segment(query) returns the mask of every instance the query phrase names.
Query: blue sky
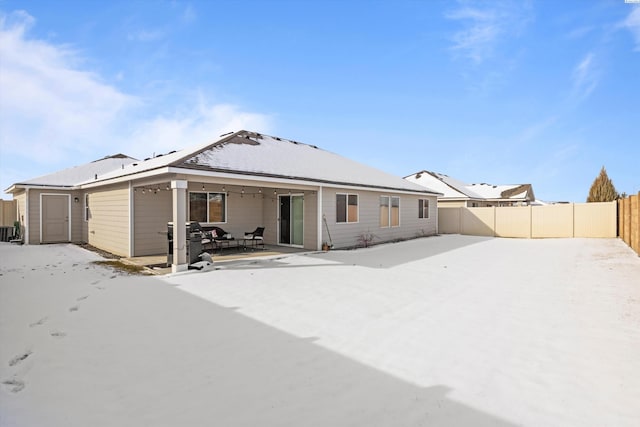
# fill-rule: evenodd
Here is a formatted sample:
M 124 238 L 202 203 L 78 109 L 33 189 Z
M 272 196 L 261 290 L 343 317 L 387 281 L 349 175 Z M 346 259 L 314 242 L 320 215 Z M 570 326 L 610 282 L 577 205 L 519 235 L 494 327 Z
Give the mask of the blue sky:
M 0 187 L 120 152 L 142 158 L 212 140 L 227 131 L 248 129 L 312 144 L 403 177 L 423 169 L 444 173 L 463 181 L 499 184 L 531 183 L 538 199 L 582 202 L 603 165 L 619 192 L 636 193 L 640 188 L 640 7 L 621 0 L 505 1 L 108 1 L 0 1 Z

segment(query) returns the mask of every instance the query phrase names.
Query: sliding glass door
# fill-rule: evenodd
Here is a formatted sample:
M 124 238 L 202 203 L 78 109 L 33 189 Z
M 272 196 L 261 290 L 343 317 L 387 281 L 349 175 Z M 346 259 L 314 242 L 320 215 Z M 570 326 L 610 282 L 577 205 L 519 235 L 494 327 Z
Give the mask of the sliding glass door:
M 284 245 L 303 246 L 303 234 L 304 200 L 303 195 L 280 195 L 278 198 L 279 203 L 278 222 L 279 225 L 278 230 L 279 234 L 278 238 L 278 242 Z

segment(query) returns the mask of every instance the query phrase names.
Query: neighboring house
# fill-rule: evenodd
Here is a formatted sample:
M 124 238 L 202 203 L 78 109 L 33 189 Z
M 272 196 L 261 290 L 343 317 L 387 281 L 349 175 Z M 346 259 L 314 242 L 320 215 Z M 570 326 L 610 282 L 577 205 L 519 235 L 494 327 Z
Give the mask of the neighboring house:
M 522 206 L 532 204 L 536 201 L 531 184 L 501 185 L 493 185 L 484 183 L 478 184 L 467 184 L 443 174 L 424 170 L 405 177 L 408 181 L 444 194 L 438 197 L 438 203 L 440 207 L 480 207 L 503 206 Z
M 123 155 L 113 156 L 85 165 L 13 185 L 5 191 L 18 200 L 18 216 L 25 229 L 25 243 L 32 244 L 63 242 L 84 242 L 121 256 L 142 256 L 168 253 L 167 222 L 178 224 L 196 220 L 206 226 L 218 226 L 238 237 L 258 226 L 265 226 L 264 238 L 267 244 L 294 246 L 318 251 L 325 241 L 337 248 L 356 247 L 362 235 L 372 232 L 378 242 L 437 234 L 437 192 L 313 146 L 247 131 L 226 134 L 216 142 L 139 161 Z M 174 231 L 174 271 L 186 269 L 185 229 L 178 227 Z

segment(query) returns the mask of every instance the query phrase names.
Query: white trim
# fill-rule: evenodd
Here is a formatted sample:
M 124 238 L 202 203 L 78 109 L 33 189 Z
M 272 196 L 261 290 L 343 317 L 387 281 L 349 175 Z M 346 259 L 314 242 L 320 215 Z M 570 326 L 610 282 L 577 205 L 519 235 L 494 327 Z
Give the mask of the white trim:
M 336 215 L 335 221 L 336 225 L 341 224 L 339 225 L 346 224 L 358 224 L 360 221 L 360 199 L 358 193 L 351 193 L 335 192 L 336 200 L 335 202 L 336 208 L 335 216 Z M 345 199 L 346 204 L 345 221 L 343 222 L 339 222 L 337 216 L 337 195 L 346 195 L 346 201 Z M 348 216 L 349 196 L 351 196 L 354 195 L 357 197 L 357 221 L 352 222 L 348 221 Z
M 323 223 L 322 201 L 323 195 L 323 188 L 321 185 L 316 192 L 317 198 L 316 202 L 317 212 L 317 250 L 321 250 L 323 241 L 322 237 Z
M 228 192 L 216 191 L 208 191 L 188 191 L 187 198 L 187 221 L 191 221 L 190 210 L 190 195 L 194 193 L 207 194 L 207 213 L 206 211 L 207 221 L 197 221 L 202 225 L 228 224 Z M 220 222 L 213 222 L 209 221 L 209 194 L 220 194 L 224 195 L 224 221 Z
M 379 194 L 378 219 L 378 223 L 380 223 L 380 198 L 387 197 L 389 205 L 388 206 L 389 210 L 388 215 L 388 224 L 390 225 L 385 226 L 379 225 L 379 229 L 394 228 L 398 228 L 402 226 L 401 221 L 401 200 L 400 196 L 396 195 L 390 195 L 394 193 L 387 194 Z M 391 216 L 392 210 L 392 199 L 397 197 L 398 201 L 398 225 L 392 225 L 391 221 L 392 215 Z
M 71 208 L 71 194 L 51 193 L 39 193 L 40 210 L 39 214 L 40 222 L 40 230 L 39 243 L 42 244 L 43 242 L 43 196 L 58 196 L 67 197 L 68 203 L 67 221 L 68 225 L 67 236 L 67 241 L 71 243 L 71 225 L 72 221 Z
M 299 248 L 304 248 L 304 231 L 305 225 L 304 220 L 305 216 L 305 212 L 304 193 L 292 193 L 290 194 L 278 194 L 277 197 L 276 209 L 277 209 L 276 215 L 277 229 L 276 241 L 277 245 L 282 246 L 294 247 Z M 281 230 L 280 228 L 281 224 L 280 217 L 280 197 L 302 197 L 303 203 L 303 210 L 302 215 L 303 223 L 302 238 L 303 242 L 302 245 L 280 243 L 280 234 Z M 293 218 L 294 217 L 290 216 L 290 222 L 289 227 L 291 231 L 293 224 Z M 290 212 L 291 214 L 292 205 L 290 202 Z M 290 241 L 291 239 L 291 232 L 290 234 Z
M 89 188 L 152 177 L 156 177 L 163 174 L 177 174 L 184 175 L 187 180 L 192 181 L 202 181 L 203 177 L 218 179 L 228 179 L 234 181 L 251 181 L 259 183 L 262 186 L 270 186 L 266 184 L 279 184 L 274 186 L 277 188 L 288 189 L 299 191 L 304 190 L 313 190 L 320 186 L 342 189 L 379 192 L 384 191 L 400 194 L 414 194 L 437 195 L 442 193 L 415 190 L 417 191 L 389 188 L 370 187 L 363 185 L 354 185 L 323 182 L 311 179 L 307 180 L 293 179 L 254 175 L 249 172 L 245 175 L 237 173 L 218 172 L 199 170 L 195 173 L 193 169 L 165 166 L 157 169 L 132 173 L 132 174 L 106 179 L 102 181 L 82 183 L 67 189 L 76 188 Z
M 419 202 L 422 202 L 426 201 L 427 203 L 426 216 L 420 217 L 420 207 L 418 210 L 418 219 L 421 220 L 427 220 L 431 218 L 430 211 L 431 200 L 427 198 L 418 198 Z M 424 207 L 424 203 L 422 203 L 423 216 L 425 211 Z
M 135 227 L 135 216 L 134 212 L 135 206 L 135 197 L 133 184 L 130 180 L 129 185 L 129 195 L 128 193 L 129 203 L 128 217 L 129 223 L 129 235 L 128 237 L 129 241 L 128 256 L 133 258 L 134 254 L 134 245 L 135 241 L 134 237 Z

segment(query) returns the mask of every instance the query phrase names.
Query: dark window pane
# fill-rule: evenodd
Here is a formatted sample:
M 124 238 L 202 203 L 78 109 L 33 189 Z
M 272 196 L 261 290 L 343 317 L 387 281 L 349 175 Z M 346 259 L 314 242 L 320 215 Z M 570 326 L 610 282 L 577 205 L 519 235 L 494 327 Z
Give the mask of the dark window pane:
M 190 193 L 189 198 L 189 213 L 190 211 L 189 219 L 190 221 L 207 222 L 207 193 Z
M 346 222 L 347 218 L 346 213 L 347 209 L 346 202 L 347 204 L 347 199 L 346 195 L 342 194 L 336 194 L 336 222 L 340 223 L 342 222 Z

